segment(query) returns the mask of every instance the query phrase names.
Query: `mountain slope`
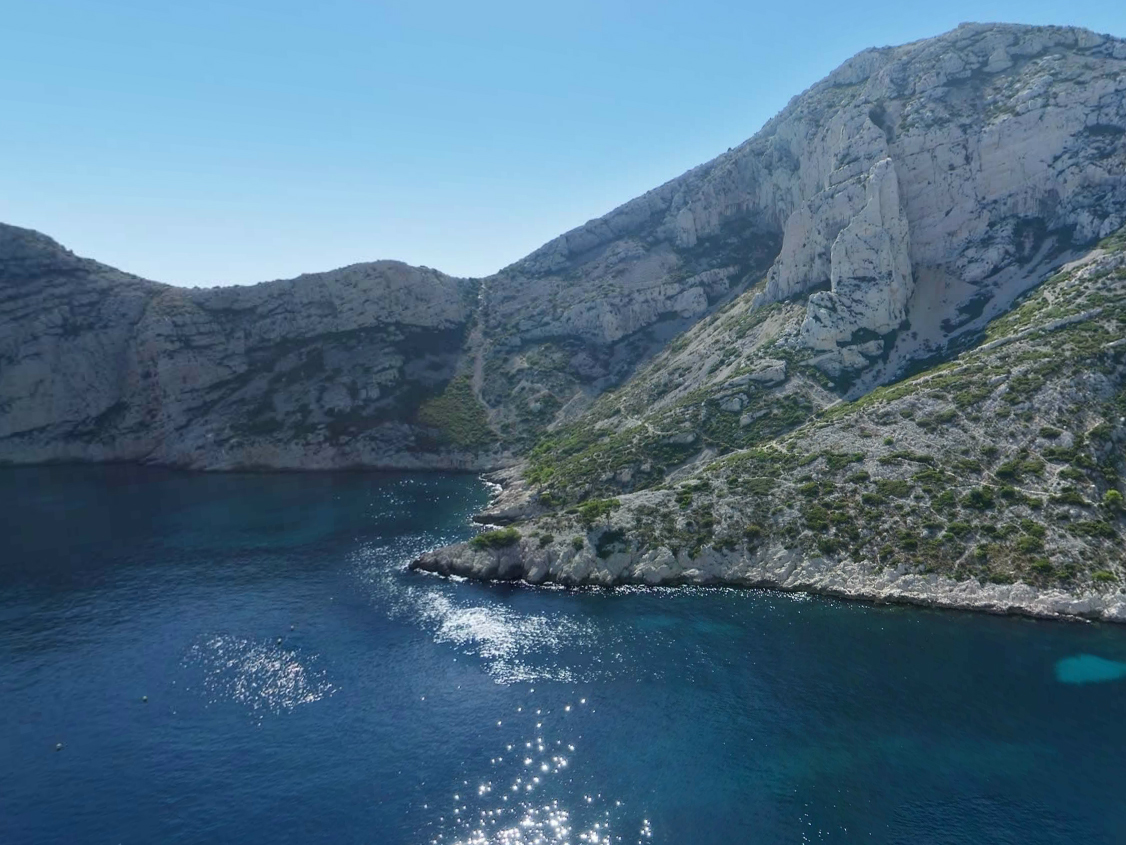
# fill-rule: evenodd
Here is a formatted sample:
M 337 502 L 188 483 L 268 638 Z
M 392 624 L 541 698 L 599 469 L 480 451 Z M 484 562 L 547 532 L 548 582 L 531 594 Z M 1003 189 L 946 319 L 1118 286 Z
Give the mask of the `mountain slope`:
M 911 601 L 1049 616 L 1067 614 L 1126 622 L 1126 574 L 1123 557 L 1126 420 L 1126 229 L 1042 285 L 1009 314 L 992 322 L 982 342 L 951 361 L 850 402 L 834 404 L 794 431 L 695 467 L 675 481 L 615 498 L 594 498 L 426 555 L 413 564 L 420 569 L 478 577 L 583 584 L 720 583 L 778 587 L 873 599 Z
M 728 452 L 770 441 L 841 398 L 855 398 L 973 343 L 987 324 L 1062 265 L 1126 222 L 1126 42 L 1074 28 L 968 24 L 934 39 L 864 51 L 803 93 L 749 141 L 581 227 L 484 280 L 457 280 L 428 269 L 381 261 L 249 288 L 186 291 L 148 282 L 71 255 L 44 236 L 10 227 L 0 228 L 0 461 L 137 460 L 203 468 L 372 466 L 478 469 L 506 467 L 528 454 L 528 480 L 545 495 L 520 511 L 660 485 Z
M 917 358 L 941 353 L 959 338 L 969 337 L 1080 248 L 1116 230 L 1126 219 L 1126 43 L 1079 29 L 968 24 L 937 38 L 898 47 L 864 51 L 795 99 L 749 141 L 610 213 L 563 235 L 485 282 L 485 399 L 516 426 L 521 407 L 567 405 L 584 388 L 588 398 L 626 377 L 680 320 L 697 318 L 763 279 L 756 306 L 808 296 L 799 345 L 819 353 L 815 365 L 852 396 L 895 377 Z
M 477 283 L 394 262 L 379 262 L 248 287 L 185 289 L 152 283 L 75 256 L 41 234 L 0 225 L 0 460 L 27 462 L 67 460 L 133 460 L 211 469 L 250 467 L 328 468 L 355 465 L 477 467 L 494 463 L 487 450 L 494 439 L 479 408 L 476 429 L 463 425 L 452 439 L 417 415 L 423 402 L 451 385 L 476 305 Z M 459 416 L 471 420 L 475 402 L 466 404 Z

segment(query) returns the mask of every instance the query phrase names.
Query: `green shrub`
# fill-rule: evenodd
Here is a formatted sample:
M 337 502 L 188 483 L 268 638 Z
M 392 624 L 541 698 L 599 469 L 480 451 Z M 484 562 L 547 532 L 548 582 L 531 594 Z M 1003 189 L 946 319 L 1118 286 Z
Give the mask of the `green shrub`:
M 901 479 L 877 479 L 875 483 L 877 491 L 879 494 L 896 498 L 904 498 L 910 493 L 911 487 L 910 483 Z
M 514 545 L 520 540 L 521 535 L 515 528 L 509 527 L 501 529 L 486 531 L 476 535 L 469 542 L 470 546 L 478 550 L 497 549 Z
M 762 538 L 764 531 L 760 525 L 756 524 L 748 524 L 744 529 L 744 536 L 748 543 L 756 543 Z
M 572 546 L 577 552 L 583 549 L 585 545 L 585 539 L 581 536 L 575 536 L 572 540 Z
M 741 489 L 747 493 L 760 496 L 768 495 L 773 491 L 777 483 L 774 478 L 764 477 L 751 477 L 742 482 Z
M 539 538 L 539 547 L 543 548 L 551 544 L 554 540 L 554 536 L 549 533 L 542 533 Z
M 1051 496 L 1051 502 L 1058 504 L 1064 504 L 1080 506 L 1086 506 L 1089 504 L 1074 487 L 1066 487 L 1058 494 Z
M 995 469 L 994 473 L 997 478 L 1007 480 L 1012 480 L 1019 477 L 1019 461 L 1010 460 L 1002 463 Z
M 460 376 L 450 381 L 442 393 L 423 402 L 417 411 L 417 420 L 421 425 L 437 429 L 442 440 L 458 447 L 482 447 L 495 441 L 495 435 L 489 425 L 486 410 L 474 392 L 468 376 Z
M 952 509 L 957 504 L 957 497 L 953 490 L 946 490 L 933 498 L 932 503 L 935 508 L 942 509 Z
M 953 521 L 948 525 L 947 529 L 951 534 L 959 539 L 963 539 L 973 531 L 972 526 L 965 522 L 959 521 Z
M 1113 525 L 1109 523 L 1101 521 L 1079 521 L 1074 524 L 1072 528 L 1073 533 L 1086 536 L 1107 539 L 1112 539 L 1116 537 L 1117 533 Z
M 1030 566 L 1034 573 L 1043 576 L 1050 575 L 1053 569 L 1051 561 L 1046 558 L 1040 558 L 1032 562 Z
M 829 537 L 819 538 L 817 542 L 817 549 L 823 554 L 827 555 L 835 553 L 840 548 L 840 544 L 836 539 Z
M 605 518 L 608 522 L 610 514 L 621 506 L 620 500 L 616 499 L 592 499 L 582 503 L 577 510 L 577 514 L 580 524 L 589 529 L 599 520 Z
M 863 453 L 826 453 L 825 457 L 828 469 L 835 472 L 852 463 L 862 462 L 865 457 Z
M 1118 512 L 1124 510 L 1124 496 L 1117 490 L 1107 490 L 1102 501 L 1104 507 L 1113 512 Z
M 1110 583 L 1118 580 L 1116 576 L 1111 572 L 1107 570 L 1097 570 L 1092 573 L 1092 578 L 1095 582 L 1102 583 Z
M 1033 554 L 1043 550 L 1043 541 L 1036 537 L 1026 535 L 1017 539 L 1015 544 L 1018 551 L 1024 554 Z
M 803 508 L 803 516 L 808 527 L 814 531 L 824 531 L 829 528 L 828 515 L 826 509 L 816 504 L 810 504 Z
M 847 481 L 856 484 L 868 482 L 871 478 L 870 473 L 866 470 L 861 470 L 848 476 Z
M 994 497 L 992 492 L 989 488 L 979 487 L 971 490 L 962 498 L 961 502 L 963 506 L 977 510 L 986 510 L 995 506 Z

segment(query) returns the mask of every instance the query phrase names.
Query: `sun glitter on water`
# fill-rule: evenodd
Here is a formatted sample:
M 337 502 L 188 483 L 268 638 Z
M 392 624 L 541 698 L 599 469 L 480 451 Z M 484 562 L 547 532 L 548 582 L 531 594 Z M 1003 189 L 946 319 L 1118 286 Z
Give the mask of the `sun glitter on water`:
M 280 712 L 318 701 L 333 694 L 335 689 L 322 672 L 311 668 L 316 659 L 316 655 L 306 655 L 269 641 L 257 641 L 229 635 L 213 635 L 192 646 L 184 661 L 185 667 L 201 667 L 204 671 L 202 687 L 209 697 L 209 703 L 225 700 L 241 703 L 253 711 Z
M 649 842 L 653 834 L 649 820 L 630 821 L 622 800 L 612 801 L 599 792 L 582 795 L 577 807 L 569 807 L 551 795 L 564 786 L 573 786 L 572 768 L 576 753 L 576 744 L 550 735 L 551 712 L 520 706 L 511 721 L 527 718 L 531 730 L 500 746 L 502 750 L 488 760 L 487 773 L 474 785 L 467 778 L 453 795 L 449 809 L 437 817 L 436 825 L 441 831 L 432 837 L 429 845 L 602 845 Z M 559 719 L 569 719 L 591 714 L 585 697 L 563 707 Z M 502 732 L 506 730 L 506 719 L 495 724 Z M 632 837 L 625 834 L 628 829 L 636 832 Z

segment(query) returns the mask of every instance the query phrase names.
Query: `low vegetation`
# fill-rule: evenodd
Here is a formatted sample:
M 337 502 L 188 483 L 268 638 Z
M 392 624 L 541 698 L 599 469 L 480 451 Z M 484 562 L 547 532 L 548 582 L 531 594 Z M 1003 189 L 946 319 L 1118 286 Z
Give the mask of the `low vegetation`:
M 572 524 L 589 532 L 597 556 L 665 548 L 692 561 L 705 550 L 751 556 L 770 546 L 796 550 L 807 556 L 854 561 L 877 571 L 886 567 L 998 584 L 1023 582 L 1040 587 L 1126 589 L 1121 553 L 1125 516 L 1123 443 L 1126 439 L 1126 319 L 1126 258 L 1059 273 L 986 330 L 982 343 L 943 363 L 850 402 L 833 403 L 792 347 L 759 338 L 757 355 L 786 361 L 786 380 L 762 385 L 739 377 L 762 366 L 736 344 L 710 363 L 715 375 L 702 386 L 664 399 L 653 391 L 657 375 L 602 398 L 586 419 L 548 434 L 532 452 L 528 477 L 558 508 L 538 521 L 558 534 Z M 677 377 L 677 356 L 668 352 L 660 365 Z M 766 321 L 746 329 L 753 339 Z

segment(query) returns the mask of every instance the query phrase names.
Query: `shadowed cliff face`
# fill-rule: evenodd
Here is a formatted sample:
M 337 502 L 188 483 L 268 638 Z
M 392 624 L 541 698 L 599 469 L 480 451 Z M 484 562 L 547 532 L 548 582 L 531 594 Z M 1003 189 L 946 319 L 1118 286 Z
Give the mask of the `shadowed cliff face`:
M 74 256 L 41 235 L 4 226 L 0 235 L 0 460 L 131 459 L 209 468 L 363 466 L 481 468 L 505 465 L 537 443 L 559 469 L 565 450 L 600 442 L 624 455 L 616 437 L 644 419 L 646 435 L 615 473 L 626 488 L 658 481 L 686 461 L 756 444 L 796 425 L 839 397 L 859 397 L 925 361 L 952 354 L 1065 261 L 1126 222 L 1126 42 L 1072 28 L 969 24 L 934 39 L 862 52 L 802 94 L 749 141 L 577 229 L 479 283 L 387 261 L 246 288 L 184 290 L 151 283 Z M 567 473 L 575 490 L 600 486 L 593 469 Z M 711 412 L 739 413 L 731 426 Z M 560 446 L 570 425 L 582 436 Z
M 137 460 L 213 469 L 245 467 L 480 466 L 489 438 L 459 443 L 435 426 L 419 425 L 419 406 L 448 387 L 456 371 L 476 300 L 476 283 L 393 262 L 380 262 L 249 287 L 186 290 L 148 282 L 74 256 L 46 237 L 24 230 L 2 227 L 0 241 L 0 459 L 24 462 L 59 460 Z

